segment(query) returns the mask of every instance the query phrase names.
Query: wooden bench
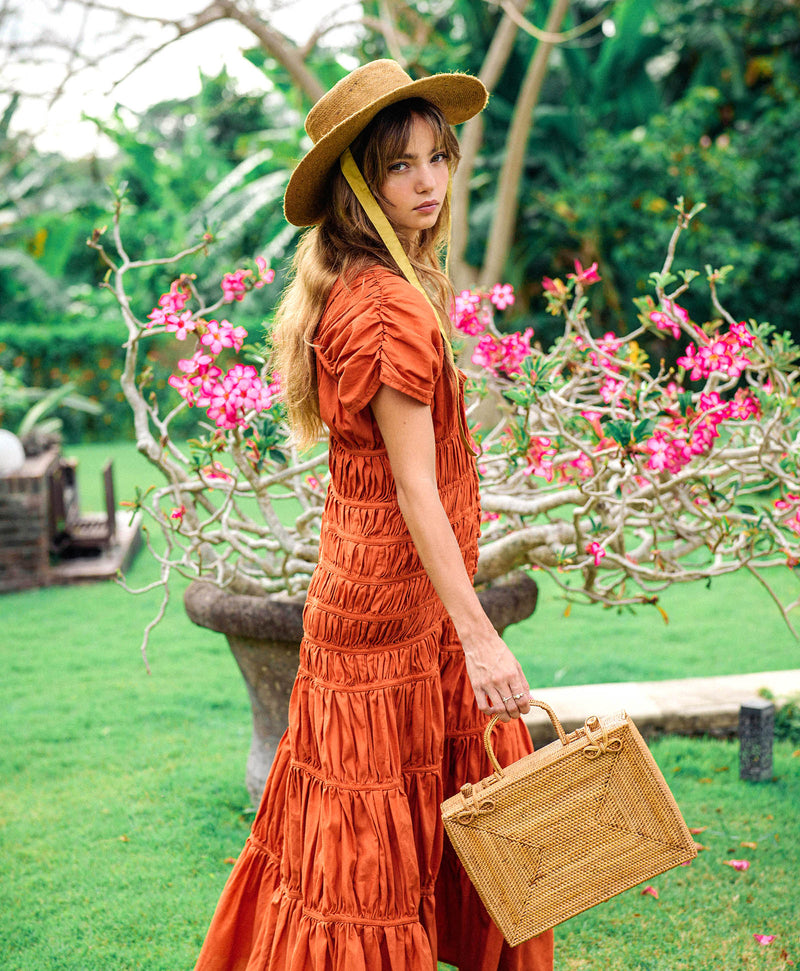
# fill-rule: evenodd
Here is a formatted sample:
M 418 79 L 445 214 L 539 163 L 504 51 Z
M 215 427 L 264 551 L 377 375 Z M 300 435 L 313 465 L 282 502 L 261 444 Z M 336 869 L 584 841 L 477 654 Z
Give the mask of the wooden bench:
M 116 537 L 116 505 L 113 478 L 113 464 L 110 459 L 103 468 L 102 476 L 105 499 L 105 512 L 82 514 L 80 508 L 77 480 L 77 462 L 62 459 L 51 480 L 51 531 L 53 551 L 58 555 L 68 555 L 72 552 L 106 549 Z

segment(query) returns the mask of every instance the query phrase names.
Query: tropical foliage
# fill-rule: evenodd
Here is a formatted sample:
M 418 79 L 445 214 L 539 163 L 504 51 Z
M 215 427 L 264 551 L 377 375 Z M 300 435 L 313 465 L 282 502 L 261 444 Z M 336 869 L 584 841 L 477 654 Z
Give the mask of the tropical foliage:
M 267 97 L 242 95 L 227 73 L 203 77 L 200 93 L 190 100 L 164 102 L 138 116 L 124 110 L 97 123 L 116 145 L 116 157 L 75 162 L 35 152 L 11 133 L 15 102 L 10 100 L 0 131 L 0 164 L 5 174 L 0 202 L 0 366 L 19 369 L 25 382 L 52 386 L 74 378 L 81 393 L 103 398 L 106 418 L 69 421 L 69 435 L 118 433 L 124 410 L 111 389 L 121 356 L 107 347 L 114 312 L 105 292 L 96 289 L 106 270 L 82 245 L 107 208 L 108 182 L 125 184 L 134 215 L 127 240 L 131 254 L 145 260 L 209 229 L 218 241 L 211 255 L 214 279 L 256 252 L 264 254 L 278 273 L 277 293 L 295 234 L 282 220 L 281 192 L 301 145 L 301 120 L 315 91 L 326 88 L 357 60 L 388 55 L 401 59 L 413 75 L 432 70 L 464 70 L 484 76 L 493 96 L 478 129 L 464 129 L 467 223 L 455 227 L 452 264 L 461 288 L 505 279 L 514 284 L 517 300 L 503 327 L 523 329 L 531 324 L 546 343 L 558 333 L 544 307 L 540 280 L 568 273 L 576 257 L 586 266 L 599 258 L 602 283 L 588 294 L 597 328 L 634 329 L 638 323 L 633 299 L 642 295 L 671 231 L 671 204 L 678 195 L 710 203 L 703 220 L 683 241 L 681 260 L 735 266 L 725 281 L 725 301 L 738 316 L 753 306 L 752 286 L 757 286 L 759 315 L 780 330 L 800 327 L 791 256 L 800 248 L 800 182 L 793 163 L 800 147 L 800 94 L 796 66 L 800 57 L 800 28 L 795 5 L 778 0 L 619 1 L 605 5 L 593 0 L 492 4 L 479 0 L 441 0 L 423 5 L 395 1 L 364 3 L 362 32 L 351 34 L 348 51 L 327 46 L 324 31 L 302 50 L 270 27 L 268 14 L 248 22 L 255 45 L 246 55 L 264 74 Z M 510 205 L 497 192 L 505 185 L 510 133 L 534 59 L 543 45 L 539 28 L 558 12 L 559 43 L 550 46 L 545 72 L 522 138 L 525 157 Z M 49 334 L 54 348 L 73 339 L 82 349 L 81 367 L 30 349 Z M 490 274 L 484 260 L 500 221 L 512 224 L 500 266 Z M 140 299 L 170 284 L 157 264 L 131 284 Z M 675 355 L 659 334 L 642 337 L 653 359 Z M 165 381 L 172 364 L 167 347 L 152 351 L 158 381 Z M 688 295 L 688 309 L 701 320 L 713 312 L 704 297 Z M 214 14 L 246 21 L 234 2 Z M 245 306 L 244 321 L 255 335 L 260 323 Z M 256 313 L 269 314 L 269 300 Z
M 5 426 L 10 426 L 28 450 L 35 449 L 40 441 L 46 441 L 50 436 L 62 434 L 63 420 L 57 413 L 61 409 L 70 409 L 95 415 L 101 412 L 100 406 L 94 401 L 76 393 L 74 383 L 69 381 L 59 387 L 46 391 L 39 388 L 27 387 L 15 374 L 6 372 L 0 367 L 0 422 Z

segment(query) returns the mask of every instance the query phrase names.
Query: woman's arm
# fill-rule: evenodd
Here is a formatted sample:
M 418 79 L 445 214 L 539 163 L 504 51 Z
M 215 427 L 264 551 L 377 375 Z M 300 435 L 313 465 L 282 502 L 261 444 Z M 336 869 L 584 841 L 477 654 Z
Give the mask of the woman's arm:
M 480 709 L 485 713 L 505 712 L 513 718 L 529 710 L 529 686 L 517 660 L 496 632 L 481 606 L 466 570 L 459 546 L 440 499 L 436 482 L 434 431 L 430 407 L 392 388 L 382 385 L 370 404 L 386 447 L 396 485 L 399 505 L 423 565 L 453 623 L 464 650 L 468 674 Z

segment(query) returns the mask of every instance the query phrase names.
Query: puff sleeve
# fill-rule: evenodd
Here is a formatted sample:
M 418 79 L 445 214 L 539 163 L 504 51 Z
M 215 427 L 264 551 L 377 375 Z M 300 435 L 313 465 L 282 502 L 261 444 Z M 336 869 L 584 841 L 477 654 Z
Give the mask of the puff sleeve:
M 326 310 L 326 322 L 318 336 L 323 365 L 336 383 L 340 405 L 352 415 L 367 407 L 382 383 L 429 405 L 443 364 L 443 348 L 438 323 L 430 306 L 422 295 L 404 279 L 384 270 L 372 270 L 358 278 L 350 288 L 339 287 Z

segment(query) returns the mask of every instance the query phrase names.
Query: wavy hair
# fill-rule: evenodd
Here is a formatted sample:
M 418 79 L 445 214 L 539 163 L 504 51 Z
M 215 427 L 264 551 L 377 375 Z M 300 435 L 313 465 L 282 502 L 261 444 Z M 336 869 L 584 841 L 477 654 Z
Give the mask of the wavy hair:
M 282 391 L 294 440 L 301 447 L 309 447 L 324 434 L 319 407 L 314 348 L 315 333 L 334 284 L 340 277 L 347 286 L 368 267 L 383 266 L 403 275 L 337 166 L 332 173 L 326 207 L 322 220 L 303 235 L 294 255 L 289 283 L 278 306 L 273 327 L 271 365 L 280 374 Z M 389 165 L 403 154 L 409 141 L 415 116 L 427 121 L 434 135 L 437 150 L 446 153 L 451 178 L 461 157 L 456 136 L 438 109 L 423 99 L 409 99 L 390 106 L 379 113 L 349 147 L 372 194 L 380 200 L 380 189 L 387 177 Z M 451 335 L 450 310 L 454 288 L 441 268 L 440 256 L 445 245 L 450 221 L 449 198 L 445 199 L 435 226 L 420 232 L 416 244 L 406 253 L 440 318 L 445 334 Z M 445 366 L 454 381 L 456 369 L 449 354 L 445 353 Z

